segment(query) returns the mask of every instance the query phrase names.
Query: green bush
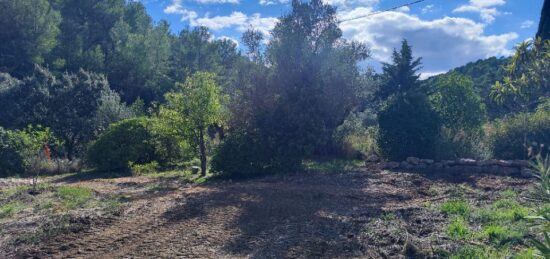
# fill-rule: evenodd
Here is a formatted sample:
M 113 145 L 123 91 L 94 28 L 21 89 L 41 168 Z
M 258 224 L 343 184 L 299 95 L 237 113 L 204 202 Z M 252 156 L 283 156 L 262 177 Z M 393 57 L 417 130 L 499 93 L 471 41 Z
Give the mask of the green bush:
M 381 151 L 382 155 L 391 160 L 398 161 L 403 160 L 410 156 L 429 158 L 434 156 L 436 140 L 440 126 L 440 120 L 437 113 L 433 110 L 425 95 L 418 93 L 410 93 L 403 96 L 396 96 L 388 100 L 379 113 L 379 131 L 378 144 Z
M 486 129 L 491 149 L 495 158 L 504 159 L 523 159 L 528 157 L 529 150 L 533 148 L 535 152 L 541 151 L 543 156 L 549 153 L 550 141 L 550 112 L 542 110 L 532 113 L 522 113 L 502 119 L 497 120 L 486 127 Z M 545 146 L 539 151 L 541 144 Z M 526 142 L 523 141 L 526 136 Z
M 211 162 L 213 171 L 231 178 L 242 178 L 251 177 L 264 174 L 276 173 L 293 172 L 300 169 L 301 165 L 301 156 L 292 155 L 291 153 L 285 153 L 283 149 L 279 148 L 271 142 L 267 141 L 258 134 L 253 132 L 235 132 L 229 135 L 217 149 Z
M 130 162 L 129 166 L 133 175 L 142 175 L 151 174 L 157 172 L 159 168 L 159 166 L 158 162 L 154 161 L 153 162 L 145 164 L 135 164 L 132 162 Z
M 129 169 L 129 163 L 144 164 L 158 161 L 160 165 L 166 165 L 175 163 L 184 160 L 187 154 L 187 147 L 184 141 L 170 134 L 168 130 L 158 120 L 141 117 L 125 120 L 110 126 L 96 141 L 92 143 L 88 151 L 87 158 L 88 162 L 100 170 L 125 170 Z
M 0 127 L 0 177 L 3 177 L 15 175 L 20 175 L 28 173 L 32 173 L 39 168 L 37 163 L 40 162 L 40 158 L 44 156 L 43 152 L 45 145 L 54 146 L 58 144 L 52 133 L 48 128 L 28 126 L 25 130 L 6 130 Z

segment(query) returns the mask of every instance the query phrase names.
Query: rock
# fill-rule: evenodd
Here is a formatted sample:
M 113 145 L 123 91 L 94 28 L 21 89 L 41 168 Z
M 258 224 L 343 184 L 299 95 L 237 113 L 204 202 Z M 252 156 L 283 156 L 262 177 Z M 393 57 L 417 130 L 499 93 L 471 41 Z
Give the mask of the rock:
M 443 163 L 439 162 L 436 162 L 432 164 L 431 167 L 435 170 L 439 170 L 443 169 L 444 166 Z
M 405 170 L 409 170 L 413 168 L 413 166 L 407 162 L 405 161 L 404 161 L 399 164 L 399 168 Z
M 368 156 L 366 160 L 366 162 L 373 163 L 379 162 L 380 160 L 380 159 L 376 154 L 372 154 Z
M 459 159 L 455 162 L 460 165 L 465 165 L 470 166 L 477 165 L 477 161 L 473 159 Z
M 435 161 L 431 159 L 421 159 L 420 162 L 425 164 L 430 165 L 434 163 Z
M 456 162 L 452 160 L 442 160 L 441 162 L 445 168 L 446 167 L 451 166 L 456 164 Z
M 504 160 L 498 160 L 497 163 L 497 165 L 504 167 L 512 167 L 513 165 L 514 164 L 510 161 Z
M 416 165 L 420 164 L 421 160 L 419 158 L 413 157 L 408 157 L 406 160 L 406 162 L 412 164 L 412 165 Z
M 385 163 L 381 163 L 381 164 L 380 168 L 383 169 L 395 169 L 399 167 L 401 165 L 397 162 L 387 162 Z
M 191 169 L 192 174 L 196 174 L 200 171 L 200 167 L 196 166 L 192 166 Z
M 534 176 L 535 175 L 533 170 L 526 168 L 522 168 L 520 172 L 521 176 L 525 178 L 530 178 Z
M 483 167 L 475 165 L 476 166 L 465 166 L 465 168 L 466 172 L 475 174 L 479 174 L 483 172 Z
M 512 166 L 523 168 L 529 168 L 530 166 L 530 165 L 529 161 L 525 160 L 512 160 L 511 163 L 512 161 Z
M 477 162 L 477 165 L 480 166 L 488 166 L 497 165 L 498 161 L 499 160 L 493 159 L 489 159 L 491 160 L 482 160 Z

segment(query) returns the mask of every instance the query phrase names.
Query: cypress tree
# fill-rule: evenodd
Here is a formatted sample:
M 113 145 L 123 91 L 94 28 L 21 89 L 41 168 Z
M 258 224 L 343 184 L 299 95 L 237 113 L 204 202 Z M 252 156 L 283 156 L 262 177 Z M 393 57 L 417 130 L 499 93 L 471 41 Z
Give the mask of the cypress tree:
M 542 8 L 541 17 L 540 19 L 539 28 L 536 36 L 541 38 L 544 40 L 549 40 L 550 38 L 550 0 L 545 0 Z

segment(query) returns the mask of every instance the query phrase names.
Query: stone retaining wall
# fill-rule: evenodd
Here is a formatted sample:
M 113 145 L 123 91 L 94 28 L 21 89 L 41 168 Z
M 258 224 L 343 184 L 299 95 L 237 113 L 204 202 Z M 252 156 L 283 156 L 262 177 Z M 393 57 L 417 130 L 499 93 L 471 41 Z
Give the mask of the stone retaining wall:
M 455 160 L 450 160 L 436 161 L 429 159 L 421 159 L 414 157 L 408 157 L 405 161 L 399 162 L 382 162 L 378 163 L 380 169 L 397 169 L 405 171 L 412 171 L 454 173 L 482 173 L 498 175 L 530 177 L 533 175 L 533 171 L 529 169 L 529 162 L 524 160 L 498 160 L 494 159 L 488 160 L 461 159 Z

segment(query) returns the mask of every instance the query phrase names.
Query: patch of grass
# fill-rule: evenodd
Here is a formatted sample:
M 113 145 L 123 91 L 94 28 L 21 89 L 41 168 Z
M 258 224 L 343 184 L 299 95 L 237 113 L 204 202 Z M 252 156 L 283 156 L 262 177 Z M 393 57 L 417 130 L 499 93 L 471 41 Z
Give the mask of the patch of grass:
M 470 234 L 470 231 L 468 226 L 464 219 L 461 217 L 455 217 L 448 226 L 447 229 L 447 235 L 451 238 L 455 240 L 466 240 Z
M 356 160 L 334 159 L 329 160 L 307 160 L 303 162 L 304 167 L 306 171 L 319 172 L 337 172 L 352 171 L 357 169 L 364 165 L 364 161 L 360 160 Z
M 536 255 L 536 250 L 533 248 L 527 248 L 520 251 L 515 255 L 511 258 L 516 259 L 533 259 L 538 258 Z
M 72 209 L 84 206 L 88 201 L 92 199 L 93 193 L 91 189 L 83 187 L 77 186 L 64 186 L 57 188 L 56 192 L 58 197 L 60 198 L 62 202 L 64 207 L 68 209 Z
M 518 195 L 518 193 L 511 189 L 507 189 L 501 192 L 501 197 L 507 199 L 516 199 Z
M 508 199 L 503 199 L 495 201 L 491 206 L 486 208 L 482 208 L 477 211 L 477 217 L 482 223 L 486 223 L 508 221 L 518 221 L 526 217 L 529 213 L 529 208 L 523 206 L 514 200 Z
M 467 218 L 470 214 L 470 205 L 464 200 L 449 200 L 442 204 L 440 210 L 443 213 L 449 215 L 458 215 Z
M 3 205 L 0 205 L 0 219 L 3 218 L 10 217 L 12 216 L 24 208 L 24 204 L 18 201 L 14 201 Z
M 504 226 L 497 224 L 494 224 L 483 227 L 483 228 L 480 234 L 480 237 L 498 245 L 503 245 L 509 243 L 517 243 L 522 241 L 523 234 L 516 230 L 510 227 Z
M 101 200 L 101 207 L 107 212 L 116 215 L 118 215 L 120 207 L 122 206 L 121 197 L 117 195 L 113 195 L 115 196 L 110 196 L 105 198 Z
M 389 213 L 385 213 L 381 218 L 382 220 L 387 222 L 395 220 L 397 218 L 395 214 L 390 212 Z
M 455 254 L 450 257 L 452 259 L 495 259 L 508 258 L 510 255 L 510 251 L 507 249 L 497 249 L 487 246 L 482 246 L 478 247 L 474 246 L 464 246 Z
M 195 174 L 188 170 L 173 170 L 171 171 L 158 172 L 144 174 L 144 176 L 155 178 L 176 178 L 184 182 L 197 183 L 203 183 L 207 181 L 211 178 L 211 174 L 204 177 L 202 177 L 199 173 Z

